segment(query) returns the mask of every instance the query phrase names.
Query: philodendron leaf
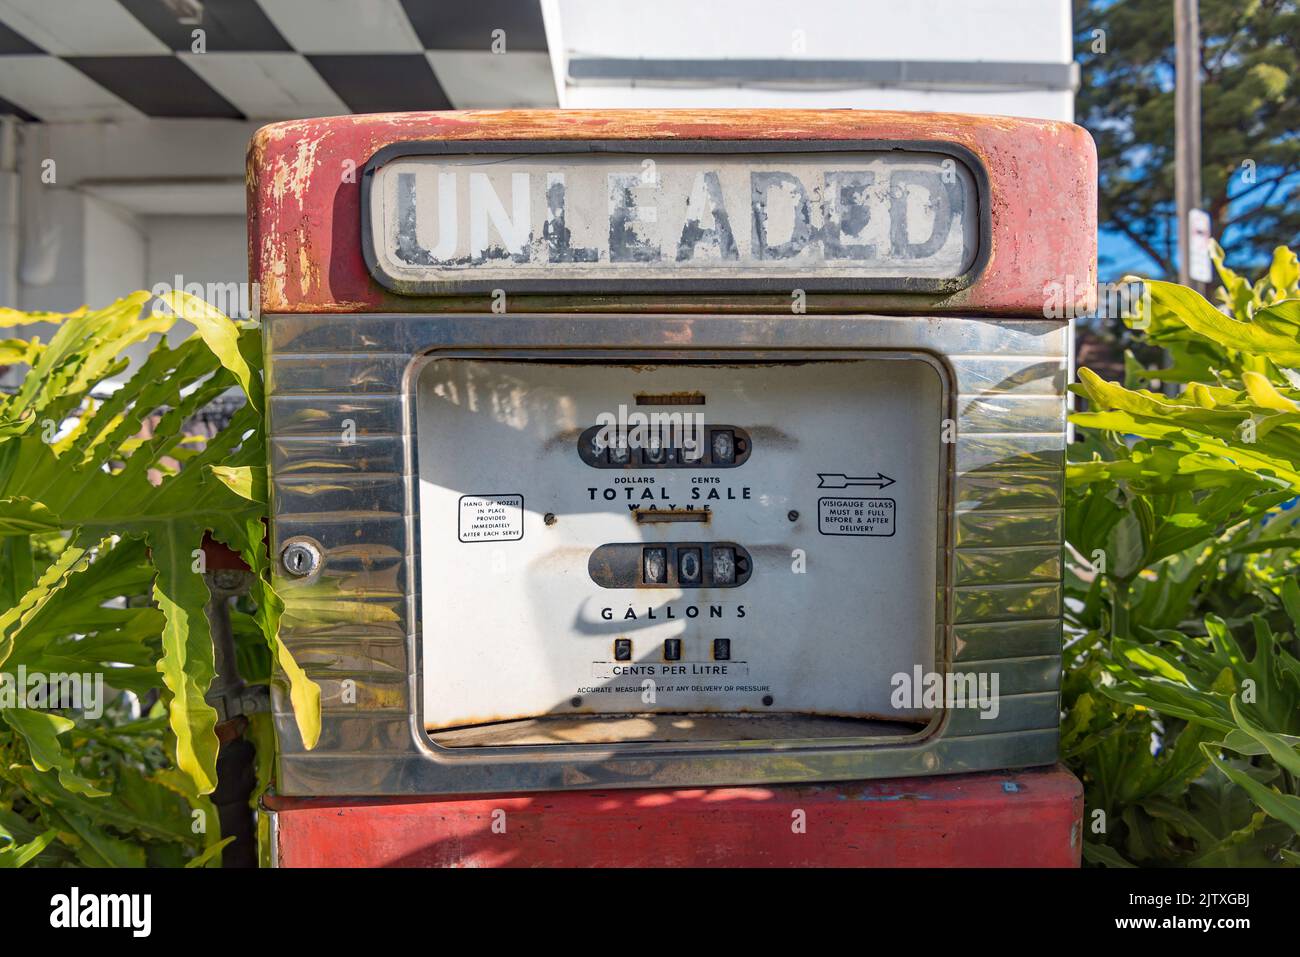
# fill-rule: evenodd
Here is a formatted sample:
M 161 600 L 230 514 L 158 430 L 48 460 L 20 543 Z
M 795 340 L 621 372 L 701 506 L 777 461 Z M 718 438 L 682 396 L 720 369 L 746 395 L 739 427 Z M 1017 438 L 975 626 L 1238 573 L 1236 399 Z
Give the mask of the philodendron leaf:
M 6 328 L 41 323 L 58 324 L 69 318 L 75 318 L 85 315 L 89 309 L 84 306 L 74 312 L 70 313 L 64 313 L 45 311 L 26 312 L 7 307 L 0 307 L 0 327 Z
M 1262 743 L 1252 736 L 1241 730 L 1234 730 L 1225 736 L 1220 743 L 1223 748 L 1247 756 L 1259 756 L 1266 755 L 1270 752 Z M 1300 748 L 1300 736 L 1281 734 L 1275 736 L 1291 748 Z
M 309 750 L 315 747 L 318 742 L 321 728 L 320 687 L 309 678 L 277 635 L 274 640 L 274 648 L 277 662 L 285 674 L 290 684 L 290 696 L 297 725 L 305 747 Z
M 1229 704 L 1232 715 L 1241 731 L 1252 739 L 1280 766 L 1294 775 L 1300 775 L 1300 752 L 1295 749 L 1294 739 L 1288 740 L 1286 736 L 1269 732 L 1255 724 L 1243 714 L 1238 704 L 1237 696 L 1234 695 Z M 1229 746 L 1225 739 L 1224 746 Z
M 1278 390 L 1265 376 L 1253 371 L 1247 371 L 1242 374 L 1242 379 L 1251 400 L 1258 407 L 1284 412 L 1293 413 L 1300 411 L 1300 405 L 1282 395 Z
M 1133 508 L 1125 508 L 1119 520 L 1112 529 L 1106 543 L 1106 552 L 1110 557 L 1111 565 L 1110 572 L 1115 578 L 1128 579 L 1141 570 L 1146 549 L 1146 543 L 1141 523 Z
M 268 559 L 262 537 L 264 529 L 260 518 L 246 519 L 242 534 L 230 538 L 242 542 L 241 556 L 253 573 L 250 594 L 256 605 L 255 617 L 269 641 L 273 655 L 289 685 L 295 720 L 305 747 L 314 748 L 319 739 L 321 727 L 320 688 L 297 663 L 279 636 L 279 626 L 284 613 L 284 602 L 271 585 Z
M 5 662 L 26 623 L 43 610 L 59 590 L 63 588 L 72 572 L 84 567 L 90 557 L 86 548 L 69 545 L 49 567 L 42 573 L 35 586 L 28 590 L 16 604 L 0 613 L 0 665 Z
M 61 785 L 69 791 L 91 797 L 104 797 L 108 793 L 76 773 L 76 757 L 64 750 L 58 737 L 75 728 L 74 722 L 65 717 L 33 709 L 18 707 L 4 709 L 0 714 L 7 723 L 26 740 L 33 767 L 41 771 L 55 770 L 58 774 Z
M 230 319 L 206 302 L 180 290 L 174 290 L 160 298 L 177 315 L 193 324 L 204 342 L 225 368 L 233 373 L 254 408 L 260 408 L 261 389 L 260 382 L 255 382 L 254 372 L 241 352 L 239 346 L 240 334 L 239 327 Z
M 1098 864 L 1113 868 L 1133 868 L 1137 866 L 1127 860 L 1117 851 L 1107 845 L 1085 842 L 1082 849 L 1084 860 L 1091 864 Z
M 175 319 L 146 312 L 142 309 L 149 298 L 148 292 L 140 291 L 125 296 L 104 309 L 69 315 L 52 338 L 14 396 L 15 407 L 37 412 L 68 409 L 67 399 L 78 401 L 97 383 L 111 375 L 121 372 L 125 364 L 124 350 L 170 328 Z
M 7 847 L 0 847 L 0 869 L 21 867 L 38 857 L 58 835 L 57 829 L 49 829 L 27 843 L 22 845 Z
M 1283 584 L 1282 593 L 1282 599 L 1284 607 L 1296 630 L 1300 630 L 1300 586 L 1295 577 L 1288 577 Z
M 0 717 L 21 734 L 26 741 L 33 765 L 40 771 L 47 771 L 60 766 L 65 762 L 64 753 L 58 737 L 75 727 L 75 722 L 62 716 L 23 707 L 0 709 Z
M 1266 357 L 1277 363 L 1290 366 L 1300 364 L 1300 340 L 1271 331 L 1258 321 L 1242 322 L 1225 315 L 1192 289 L 1172 283 L 1153 281 L 1147 283 L 1155 302 L 1174 311 L 1187 327 L 1224 348 Z
M 1215 766 L 1237 785 L 1247 792 L 1256 805 L 1270 816 L 1286 824 L 1300 834 L 1300 796 L 1281 793 L 1257 781 L 1249 775 L 1230 766 L 1216 755 L 1212 745 L 1205 745 L 1206 752 Z
M 162 638 L 163 655 L 157 666 L 172 697 L 169 710 L 170 725 L 176 737 L 176 757 L 178 766 L 190 776 L 200 794 L 210 793 L 216 787 L 216 760 L 218 743 L 215 732 L 217 713 L 203 698 L 215 674 L 214 654 L 208 621 L 204 609 L 210 595 L 202 576 L 192 569 L 191 542 L 201 539 L 169 522 L 161 525 L 148 536 L 158 573 L 153 595 L 165 617 Z
M 212 466 L 211 471 L 224 485 L 236 494 L 252 502 L 265 503 L 267 499 L 267 468 L 255 466 L 235 467 Z
M 186 863 L 184 867 L 188 869 L 212 866 L 220 866 L 220 856 L 223 849 L 236 839 L 232 836 L 210 845 L 200 854 Z
M 62 821 L 64 825 L 60 830 L 74 834 L 80 841 L 77 845 L 78 855 L 83 864 L 93 867 L 118 867 L 141 868 L 146 865 L 146 855 L 142 847 L 111 835 L 99 822 L 90 816 L 71 812 L 50 814 L 53 820 Z
M 60 527 L 59 519 L 49 508 L 42 503 L 23 496 L 16 496 L 0 500 L 0 536 L 26 535 L 35 534 Z
M 1289 294 L 1293 296 L 1297 294 L 1297 286 L 1300 282 L 1300 263 L 1297 259 L 1297 255 L 1285 246 L 1280 245 L 1274 249 L 1274 254 L 1269 271 L 1269 280 L 1276 294 L 1283 296 Z
M 1237 318 L 1243 321 L 1249 319 L 1252 308 L 1258 304 L 1251 286 L 1247 280 L 1225 266 L 1223 249 L 1216 243 L 1211 242 L 1211 257 L 1222 284 L 1220 296 L 1232 309 Z

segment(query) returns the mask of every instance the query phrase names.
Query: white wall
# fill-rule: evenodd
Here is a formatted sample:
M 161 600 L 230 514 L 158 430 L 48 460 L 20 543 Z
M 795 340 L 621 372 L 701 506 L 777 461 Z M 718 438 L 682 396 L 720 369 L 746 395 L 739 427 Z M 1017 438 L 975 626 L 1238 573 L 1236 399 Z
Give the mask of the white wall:
M 777 0 L 657 0 L 651 3 L 613 3 L 606 0 L 558 0 L 564 49 L 573 53 L 616 57 L 781 59 L 796 56 L 819 59 L 1071 62 L 1073 57 L 1069 0 Z M 795 31 L 803 31 L 804 49 L 799 53 L 794 47 Z
M 1070 0 L 709 0 L 657 0 L 651 3 L 611 3 L 606 0 L 542 0 L 561 106 L 569 108 L 637 107 L 644 108 L 838 108 L 927 110 L 1073 119 L 1073 92 L 1069 89 L 1041 90 L 948 84 L 942 89 L 841 86 L 823 89 L 806 83 L 608 82 L 570 79 L 568 66 L 576 58 L 707 60 L 802 60 L 1042 63 L 1067 65 L 1073 61 Z
M 16 170 L 19 215 L 15 240 L 20 254 L 10 266 L 0 255 L 0 288 L 6 291 L 6 304 L 29 310 L 69 311 L 82 305 L 101 306 L 127 292 L 184 277 L 186 282 L 219 283 L 247 281 L 243 179 L 244 151 L 258 124 L 223 121 L 158 120 L 127 123 L 66 123 L 30 124 L 23 128 Z M 55 159 L 52 183 L 42 180 L 46 159 Z
M 11 170 L 0 169 L 0 304 L 27 310 L 71 311 L 83 305 L 102 307 L 130 291 L 178 282 L 218 288 L 247 282 L 243 173 L 245 148 L 258 124 L 223 121 L 159 121 L 27 124 L 23 129 Z M 0 337 L 37 335 L 48 342 L 53 326 L 29 326 L 18 332 L 0 329 Z M 177 323 L 168 338 L 174 342 L 190 332 L 187 323 Z M 54 158 L 53 183 L 42 180 L 49 159 Z M 232 303 L 222 296 L 212 304 L 229 310 Z M 17 369 L 2 377 L 6 384 L 16 380 Z M 141 346 L 131 351 L 137 359 L 149 346 Z M 16 184 L 11 197 L 5 183 Z
M 130 213 L 90 196 L 82 196 L 84 252 L 82 300 L 93 307 L 106 305 L 125 294 L 140 288 L 145 284 L 146 236 L 139 221 Z
M 145 288 L 152 288 L 159 283 L 175 285 L 179 277 L 186 284 L 217 285 L 247 282 L 246 223 L 244 216 L 149 216 L 143 218 L 144 229 L 148 238 Z M 226 303 L 212 303 L 226 309 Z

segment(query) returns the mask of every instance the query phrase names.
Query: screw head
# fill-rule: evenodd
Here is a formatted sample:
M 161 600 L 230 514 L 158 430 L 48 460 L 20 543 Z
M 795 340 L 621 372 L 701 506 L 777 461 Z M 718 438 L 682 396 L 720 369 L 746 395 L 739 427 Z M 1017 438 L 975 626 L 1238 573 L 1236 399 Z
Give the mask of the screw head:
M 790 510 L 787 515 L 787 517 L 790 522 L 794 522 L 798 520 L 799 516 L 799 512 L 796 510 Z
M 311 575 L 319 569 L 322 559 L 320 549 L 315 543 L 305 539 L 293 539 L 286 543 L 281 552 L 281 562 L 284 569 L 289 575 L 296 577 L 306 577 Z

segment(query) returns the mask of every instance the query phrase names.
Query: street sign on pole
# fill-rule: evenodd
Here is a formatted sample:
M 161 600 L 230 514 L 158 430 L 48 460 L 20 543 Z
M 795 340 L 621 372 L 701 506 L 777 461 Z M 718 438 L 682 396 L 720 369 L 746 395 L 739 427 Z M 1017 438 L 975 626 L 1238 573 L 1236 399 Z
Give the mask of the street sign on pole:
M 1211 220 L 1209 214 L 1201 209 L 1193 208 L 1188 211 L 1187 218 L 1188 246 L 1186 259 L 1188 276 L 1193 282 L 1208 283 L 1213 280 L 1213 269 L 1210 254 L 1211 232 Z

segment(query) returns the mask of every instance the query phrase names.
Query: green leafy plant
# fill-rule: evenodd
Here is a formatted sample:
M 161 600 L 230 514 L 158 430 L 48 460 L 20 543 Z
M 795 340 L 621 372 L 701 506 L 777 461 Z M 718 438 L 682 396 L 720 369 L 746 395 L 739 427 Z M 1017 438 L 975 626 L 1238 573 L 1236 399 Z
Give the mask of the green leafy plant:
M 99 716 L 22 704 L 0 707 L 0 866 L 79 863 L 88 865 L 207 864 L 219 861 L 221 842 L 214 809 L 206 796 L 216 787 L 217 713 L 203 698 L 215 674 L 202 546 L 207 534 L 239 552 L 254 574 L 244 632 L 266 645 L 288 683 L 302 735 L 310 747 L 319 733 L 319 693 L 276 636 L 282 605 L 271 589 L 263 536 L 266 500 L 259 333 L 255 323 L 235 323 L 193 296 L 175 292 L 149 307 L 149 293 L 137 292 L 104 309 L 61 314 L 0 311 L 0 327 L 53 323 L 57 328 L 48 343 L 36 338 L 0 341 L 0 362 L 29 367 L 17 391 L 0 402 L 0 677 L 100 675 L 110 701 Z M 236 388 L 247 400 L 222 430 L 207 440 L 185 433 L 185 422 L 214 399 Z M 125 352 L 153 337 L 159 340 L 132 372 Z M 196 332 L 173 347 L 164 335 L 182 317 Z
M 1218 249 L 1221 310 L 1190 289 L 1164 282 L 1148 282 L 1149 302 L 1130 324 L 1173 360 L 1166 368 L 1148 370 L 1127 355 L 1125 383 L 1111 383 L 1082 368 L 1075 391 L 1088 400 L 1088 410 L 1071 418 L 1088 432 L 1074 448 L 1067 475 L 1067 672 L 1063 687 L 1062 752 L 1088 788 L 1085 857 L 1103 864 L 1261 865 L 1298 862 L 1300 819 L 1300 646 L 1300 588 L 1295 577 L 1300 467 L 1300 273 L 1295 254 L 1279 247 L 1267 275 L 1253 285 L 1224 266 Z M 1158 383 L 1175 395 L 1147 387 Z

